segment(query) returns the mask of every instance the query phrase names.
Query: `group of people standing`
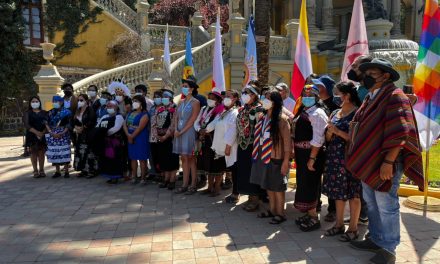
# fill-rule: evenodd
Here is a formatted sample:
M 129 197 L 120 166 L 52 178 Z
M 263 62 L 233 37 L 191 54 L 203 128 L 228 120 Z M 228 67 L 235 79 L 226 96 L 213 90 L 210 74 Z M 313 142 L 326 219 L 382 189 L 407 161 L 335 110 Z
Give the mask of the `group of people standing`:
M 292 162 L 296 164 L 296 187 L 294 207 L 305 214 L 294 220 L 302 231 L 307 232 L 319 229 L 321 224 L 319 217 L 321 191 L 329 198 L 329 206 L 326 221 L 335 222 L 334 226 L 325 232 L 325 236 L 340 236 L 339 241 L 348 242 L 359 249 L 376 251 L 373 263 L 392 263 L 399 240 L 399 213 L 397 191 L 400 178 L 404 172 L 420 185 L 420 148 L 410 102 L 403 92 L 392 83 L 400 78 L 389 62 L 360 55 L 353 65 L 347 77 L 354 82 L 336 82 L 327 75 L 310 75 L 297 101 L 289 97 L 289 86 L 283 83 L 272 86 L 252 81 L 240 91 L 213 88 L 206 100 L 199 94 L 196 80 L 191 77 L 182 80 L 181 94 L 177 95 L 165 88 L 154 92 L 152 100 L 146 97 L 147 89 L 145 85 L 136 85 L 134 97 L 122 82 L 114 82 L 97 98 L 97 86 L 90 86 L 87 93 L 73 96 L 71 84 L 63 85 L 64 97 L 54 96 L 52 109 L 46 113 L 41 107 L 41 101 L 35 95 L 29 102 L 29 110 L 25 118 L 27 130 L 26 144 L 30 149 L 35 178 L 44 177 L 44 154 L 56 167 L 55 177 L 61 176 L 61 166 L 64 170 L 64 177 L 69 177 L 70 141 L 75 147 L 73 168 L 83 177 L 92 177 L 99 174 L 108 178 L 108 183 L 117 183 L 120 178 L 132 179 L 133 183 L 146 182 L 149 169 L 162 177 L 159 187 L 174 190 L 176 194 L 192 195 L 207 183 L 207 188 L 198 193 L 218 197 L 226 175 L 230 175 L 233 190 L 225 199 L 226 203 L 237 204 L 241 195 L 247 195 L 249 199 L 241 205 L 245 211 L 258 212 L 257 217 L 270 219 L 270 224 L 280 224 L 285 221 L 285 194 Z M 366 240 L 358 241 L 358 221 L 369 222 L 370 233 Z M 344 207 L 348 200 L 350 207 L 350 219 L 347 230 L 344 221 Z M 176 189 L 176 173 L 182 167 L 183 183 Z

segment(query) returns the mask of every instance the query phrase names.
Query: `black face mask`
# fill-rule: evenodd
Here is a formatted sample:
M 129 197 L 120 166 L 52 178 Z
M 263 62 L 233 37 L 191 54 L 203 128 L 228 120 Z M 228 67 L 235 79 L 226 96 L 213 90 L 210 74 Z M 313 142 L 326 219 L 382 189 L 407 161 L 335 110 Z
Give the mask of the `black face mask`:
M 72 91 L 64 91 L 64 95 L 68 97 L 72 96 Z
M 367 89 L 371 89 L 376 83 L 376 79 L 372 77 L 367 75 L 367 76 L 364 77 L 363 81 L 364 85 Z
M 361 80 L 361 79 L 352 68 L 347 74 L 348 79 L 356 82 L 360 82 Z

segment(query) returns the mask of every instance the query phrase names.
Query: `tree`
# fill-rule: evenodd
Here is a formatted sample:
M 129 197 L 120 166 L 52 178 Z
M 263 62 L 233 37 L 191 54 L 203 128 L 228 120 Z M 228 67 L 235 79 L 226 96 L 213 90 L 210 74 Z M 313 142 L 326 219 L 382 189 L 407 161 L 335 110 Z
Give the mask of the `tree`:
M 255 0 L 255 4 L 258 8 L 255 9 L 255 32 L 257 40 L 256 44 L 257 48 L 258 74 L 258 79 L 260 83 L 264 85 L 268 83 L 269 77 L 269 50 L 270 32 L 271 10 L 271 0 Z M 264 36 L 264 42 L 261 40 Z
M 139 61 L 139 60 L 147 58 L 147 52 L 141 48 L 141 39 L 139 35 L 135 33 L 131 32 L 127 32 L 119 35 L 109 46 L 108 50 L 108 54 L 112 57 L 114 61 L 116 66 L 120 66 Z
M 36 65 L 40 62 L 41 52 L 36 53 L 29 50 L 23 45 L 25 30 L 25 22 L 22 16 L 22 12 L 19 0 L 3 0 L 0 4 L 0 56 L 1 60 L 0 67 L 0 80 L 2 80 L 2 86 L 0 90 L 0 107 L 3 108 L 11 99 L 17 103 L 16 107 L 22 108 L 23 99 L 36 92 L 36 85 L 33 80 L 33 77 L 36 69 Z
M 199 0 L 163 0 L 157 2 L 151 10 L 151 24 L 166 24 L 180 26 L 189 26 L 191 17 L 196 12 L 195 5 L 199 3 L 201 15 L 205 18 L 202 22 L 203 26 L 207 28 L 216 21 L 216 16 L 219 5 L 221 9 L 221 24 L 223 32 L 227 32 L 229 28 L 227 22 L 229 15 L 228 5 L 221 5 L 215 0 L 209 0 L 205 1 Z

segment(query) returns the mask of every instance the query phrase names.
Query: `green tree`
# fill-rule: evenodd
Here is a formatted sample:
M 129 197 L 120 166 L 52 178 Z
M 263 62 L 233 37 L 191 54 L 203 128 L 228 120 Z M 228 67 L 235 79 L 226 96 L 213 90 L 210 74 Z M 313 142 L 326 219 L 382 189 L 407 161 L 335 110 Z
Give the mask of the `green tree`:
M 38 57 L 42 58 L 40 52 L 36 53 L 29 50 L 23 45 L 25 29 L 25 22 L 22 16 L 20 1 L 16 0 L 4 0 L 0 2 L 0 56 L 1 60 L 0 67 L 0 79 L 2 82 L 2 86 L 0 90 L 0 107 L 2 108 L 13 100 L 20 109 L 24 98 L 36 93 L 36 85 L 33 80 L 37 64 L 39 61 Z

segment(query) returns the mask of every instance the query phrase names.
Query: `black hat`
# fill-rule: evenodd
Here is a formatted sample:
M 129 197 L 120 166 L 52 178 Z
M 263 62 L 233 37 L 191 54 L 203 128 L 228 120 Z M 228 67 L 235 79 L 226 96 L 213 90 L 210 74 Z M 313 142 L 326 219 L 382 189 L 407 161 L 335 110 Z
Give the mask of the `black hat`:
M 385 72 L 389 73 L 391 75 L 391 79 L 392 81 L 396 81 L 400 79 L 400 75 L 397 71 L 393 69 L 393 67 L 392 63 L 387 60 L 379 58 L 375 58 L 370 62 L 363 63 L 359 65 L 359 70 L 363 72 L 367 70 L 372 68 L 376 68 L 380 69 Z
M 191 75 L 186 78 L 188 79 L 182 79 L 182 83 L 187 83 L 191 88 L 195 88 L 196 89 L 200 87 L 197 84 L 197 79 L 193 76 Z

